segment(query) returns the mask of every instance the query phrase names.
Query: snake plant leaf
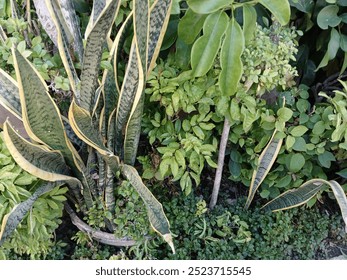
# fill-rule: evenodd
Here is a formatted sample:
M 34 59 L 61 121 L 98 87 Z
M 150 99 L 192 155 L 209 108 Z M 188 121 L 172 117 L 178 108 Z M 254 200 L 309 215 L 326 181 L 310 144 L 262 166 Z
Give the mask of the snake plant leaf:
M 131 27 L 133 23 L 133 12 L 131 11 L 130 13 L 119 29 L 111 49 L 110 55 L 113 54 L 113 65 L 114 77 L 117 89 L 119 93 L 122 86 L 118 76 L 120 71 L 119 72 L 119 68 L 122 64 L 118 62 L 121 58 L 121 52 L 123 51 L 125 42 L 126 42 L 129 27 Z
M 50 181 L 57 181 L 70 179 L 69 175 L 70 171 L 60 152 L 51 150 L 46 146 L 31 143 L 23 138 L 10 126 L 8 122 L 5 122 L 4 127 L 4 140 L 12 156 L 19 166 L 31 174 L 43 180 Z
M 205 75 L 209 71 L 212 66 L 214 62 L 221 45 L 222 38 L 228 26 L 229 18 L 225 12 L 219 11 L 209 15 L 205 20 L 203 28 L 203 35 L 196 40 L 192 48 L 191 57 L 191 63 L 194 77 L 200 77 Z
M 130 118 L 126 128 L 126 135 L 124 141 L 124 162 L 127 164 L 133 165 L 135 163 L 140 136 L 141 128 L 141 120 L 143 112 L 144 102 L 144 94 L 143 94 L 140 101 L 138 103 L 133 115 Z
M 150 223 L 153 229 L 161 235 L 164 239 L 171 247 L 173 252 L 175 252 L 174 246 L 172 240 L 172 235 L 171 235 L 169 222 L 167 219 L 163 210 L 163 207 L 150 191 L 143 183 L 142 180 L 137 171 L 134 167 L 127 165 L 123 165 L 121 169 L 124 176 L 128 179 L 131 184 L 139 194 L 143 201 L 146 207 Z
M 10 236 L 20 223 L 28 212 L 32 207 L 37 199 L 42 195 L 52 190 L 58 186 L 64 185 L 62 182 L 46 182 L 39 186 L 36 190 L 31 197 L 19 204 L 13 207 L 10 213 L 4 216 L 1 227 L 0 234 L 0 247 L 6 239 Z
M 74 1 L 68 0 L 58 0 L 62 13 L 62 14 L 71 33 L 73 38 L 73 43 L 74 49 L 77 55 L 80 62 L 81 63 L 83 63 L 83 51 L 84 53 L 82 38 L 80 29 L 77 15 L 74 6 Z M 100 2 L 98 1 L 93 1 L 96 2 Z
M 284 210 L 299 206 L 306 203 L 320 191 L 324 190 L 328 186 L 331 188 L 339 206 L 341 211 L 342 217 L 345 223 L 345 229 L 347 233 L 347 198 L 345 193 L 343 189 L 340 184 L 333 180 L 328 181 L 321 179 L 313 179 L 306 182 L 299 187 L 285 192 L 269 202 L 261 208 L 267 211 L 275 211 Z
M 140 79 L 141 75 L 143 76 L 143 72 L 139 70 L 140 64 L 139 59 L 134 42 L 131 47 L 129 60 L 121 90 L 115 114 L 115 150 L 117 155 L 123 155 L 123 147 L 125 128 L 130 116 L 130 112 L 134 105 L 134 101 L 137 95 L 141 95 L 143 90 L 144 82 L 144 78 Z
M 148 56 L 147 77 L 154 67 L 158 56 L 160 51 L 161 46 L 169 21 L 172 4 L 172 0 L 156 0 L 151 7 L 150 12 L 150 18 L 149 37 L 148 52 Z
M 92 13 L 91 14 L 90 19 L 87 26 L 85 33 L 85 40 L 93 28 L 97 20 L 101 13 L 104 9 L 106 5 L 107 1 L 108 0 L 99 0 L 97 1 L 93 1 Z
M 92 119 L 87 110 L 84 109 L 76 104 L 74 99 L 70 106 L 69 113 L 69 118 L 70 124 L 77 136 L 90 146 L 94 148 L 103 155 L 107 156 L 113 153 L 107 149 L 104 144 L 101 136 L 97 127 L 93 123 Z
M 219 76 L 219 84 L 222 94 L 226 96 L 231 96 L 236 93 L 237 87 L 241 78 L 243 71 L 243 65 L 241 60 L 241 56 L 243 52 L 244 48 L 244 34 L 240 26 L 233 17 L 226 32 L 226 36 L 223 43 L 221 50 L 220 59 L 221 67 L 222 69 Z
M 71 152 L 68 146 L 67 141 L 68 141 L 65 133 L 59 110 L 52 98 L 49 94 L 47 86 L 42 78 L 37 71 L 28 60 L 23 57 L 17 50 L 13 50 L 14 64 L 18 81 L 19 91 L 22 109 L 22 117 L 25 129 L 30 137 L 32 139 L 39 143 L 48 145 L 51 149 L 61 151 L 64 157 L 72 161 Z
M 276 159 L 282 145 L 283 139 L 276 139 L 277 130 L 275 130 L 269 142 L 259 157 L 258 166 L 256 170 L 254 170 L 249 191 L 248 197 L 245 205 L 245 209 L 248 209 L 250 205 L 257 190 L 267 175 Z
M 102 53 L 102 49 L 106 40 L 106 36 L 112 25 L 119 8 L 120 4 L 120 0 L 110 0 L 106 5 L 89 34 L 86 40 L 86 44 L 83 61 L 81 76 L 80 106 L 85 109 L 91 114 L 94 107 L 95 93 L 98 86 L 98 74 Z
M 64 181 L 69 184 L 70 188 L 79 202 L 81 201 L 80 186 L 81 184 L 79 180 L 70 176 L 70 169 L 66 164 L 62 155 L 59 151 L 52 151 L 47 146 L 35 144 L 29 142 L 23 138 L 6 122 L 4 125 L 4 139 L 8 149 L 16 162 L 22 169 L 35 176 L 43 180 L 52 182 L 59 181 Z M 88 188 L 85 188 L 85 192 L 87 192 Z M 87 197 L 86 203 L 89 202 Z
M 285 25 L 289 22 L 290 18 L 290 13 L 291 13 L 289 1 L 287 0 L 259 0 L 259 3 L 265 7 L 271 12 L 281 25 Z
M 147 51 L 149 36 L 149 21 L 150 17 L 149 4 L 148 0 L 139 0 L 133 2 L 133 6 L 134 18 L 133 22 L 134 26 L 134 35 L 136 47 L 138 54 L 140 58 L 142 68 L 146 73 L 147 65 L 147 59 L 148 51 Z
M 345 191 L 343 189 L 340 184 L 333 180 L 331 180 L 330 182 L 329 180 L 330 186 L 339 205 L 343 220 L 344 220 L 345 224 L 345 231 L 347 234 L 347 199 Z
M 306 182 L 296 189 L 292 189 L 285 192 L 269 202 L 262 207 L 266 211 L 275 211 L 288 209 L 299 206 L 306 203 L 308 201 L 313 197 L 320 191 L 327 187 L 330 184 L 327 181 L 318 179 L 313 179 Z
M 8 110 L 19 118 L 21 118 L 21 107 L 19 93 L 18 85 L 16 81 L 9 75 L 4 71 L 0 68 L 0 104 Z
M 18 116 L 12 113 L 13 112 L 4 107 L 0 104 L 0 128 L 3 128 L 4 123 L 8 120 L 12 123 L 13 126 L 23 138 L 29 139 L 29 137 L 26 132 L 22 121 Z
M 46 0 L 46 5 L 48 9 L 53 23 L 57 32 L 57 40 L 58 50 L 68 76 L 72 90 L 74 94 L 79 100 L 80 96 L 78 88 L 79 90 L 79 84 L 80 82 L 74 66 L 74 63 L 70 53 L 70 44 L 69 37 L 71 36 L 65 22 L 61 11 L 59 7 L 57 2 L 55 1 Z

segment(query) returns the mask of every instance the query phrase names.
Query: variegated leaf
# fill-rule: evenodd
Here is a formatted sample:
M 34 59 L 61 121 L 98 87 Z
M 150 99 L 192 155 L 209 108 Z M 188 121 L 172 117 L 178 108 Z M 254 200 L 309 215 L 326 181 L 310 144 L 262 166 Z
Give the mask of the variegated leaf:
M 97 20 L 101 13 L 104 9 L 106 5 L 107 1 L 108 0 L 100 0 L 96 1 L 93 1 L 93 4 L 92 11 L 88 25 L 85 32 L 85 39 L 87 38 L 90 32 L 93 28 Z
M 150 191 L 143 183 L 141 178 L 135 168 L 131 166 L 127 165 L 122 165 L 122 174 L 128 179 L 131 184 L 139 194 L 143 201 L 146 207 L 150 223 L 153 229 L 161 235 L 164 239 L 171 247 L 173 252 L 175 253 L 174 245 L 173 245 L 169 222 L 166 217 L 162 206 L 159 202 L 153 195 Z
M 98 18 L 93 28 L 90 32 L 86 40 L 86 46 L 84 54 L 81 77 L 80 106 L 86 110 L 91 114 L 94 107 L 95 92 L 98 86 L 98 74 L 102 52 L 102 49 L 106 40 L 106 36 L 112 25 L 120 5 L 120 0 L 112 0 L 107 3 L 104 9 Z
M 147 57 L 148 53 L 147 48 L 148 48 L 149 32 L 149 4 L 148 0 L 139 0 L 133 2 L 134 22 L 134 33 L 136 47 L 141 63 L 141 67 L 144 72 L 147 67 Z
M 0 104 L 2 105 L 9 110 L 19 118 L 21 117 L 21 107 L 19 93 L 18 85 L 16 81 L 9 75 L 4 71 L 0 68 Z
M 148 51 L 148 58 L 147 75 L 149 75 L 155 65 L 158 56 L 160 51 L 161 46 L 167 27 L 169 21 L 172 4 L 172 0 L 156 0 L 151 7 L 150 14 L 149 40 Z
M 46 5 L 48 9 L 53 23 L 57 32 L 57 42 L 59 53 L 63 63 L 69 79 L 72 90 L 76 98 L 79 100 L 80 96 L 79 89 L 79 84 L 80 82 L 74 66 L 73 60 L 70 53 L 70 43 L 69 39 L 71 35 L 63 18 L 61 10 L 58 6 L 58 3 L 55 1 L 46 0 Z
M 275 130 L 268 144 L 263 151 L 259 157 L 258 166 L 256 170 L 254 170 L 251 183 L 247 200 L 245 206 L 246 209 L 248 209 L 250 205 L 257 190 L 267 175 L 276 159 L 282 145 L 283 139 L 279 139 L 275 138 L 277 131 Z
M 313 179 L 306 182 L 299 187 L 285 192 L 269 202 L 262 207 L 267 211 L 275 211 L 284 210 L 299 206 L 304 204 L 312 198 L 317 195 L 318 192 L 324 190 L 328 186 L 331 188 L 339 206 L 341 211 L 342 217 L 345 223 L 345 230 L 347 233 L 347 198 L 345 192 L 339 183 L 333 180 L 328 181 L 321 179 Z
M 312 179 L 303 184 L 298 188 L 289 190 L 272 200 L 263 206 L 264 210 L 269 211 L 274 211 L 283 210 L 299 206 L 306 203 L 308 201 L 313 197 L 320 191 L 324 189 L 329 183 L 323 180 Z

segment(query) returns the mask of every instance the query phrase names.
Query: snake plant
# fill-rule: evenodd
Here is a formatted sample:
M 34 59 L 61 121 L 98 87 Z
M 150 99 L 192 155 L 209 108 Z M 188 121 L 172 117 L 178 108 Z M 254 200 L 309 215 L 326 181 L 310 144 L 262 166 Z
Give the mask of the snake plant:
M 133 166 L 136 156 L 140 132 L 140 124 L 143 106 L 143 96 L 146 79 L 155 63 L 169 19 L 172 0 L 155 0 L 151 7 L 148 0 L 133 1 L 133 10 L 119 30 L 114 40 L 110 38 L 111 30 L 121 2 L 117 0 L 94 1 L 92 13 L 84 38 L 83 45 L 75 13 L 70 1 L 60 0 L 36 0 L 34 3 L 43 26 L 50 26 L 48 33 L 57 47 L 68 76 L 73 95 L 67 118 L 63 117 L 54 101 L 51 97 L 46 83 L 34 66 L 14 48 L 13 55 L 17 82 L 0 69 L 0 103 L 8 112 L 9 116 L 13 115 L 22 121 L 26 133 L 24 137 L 17 132 L 8 118 L 2 125 L 6 144 L 16 162 L 25 170 L 43 180 L 42 186 L 26 201 L 18 205 L 3 219 L 0 234 L 0 245 L 13 231 L 39 196 L 57 186 L 65 184 L 69 187 L 69 203 L 66 208 L 74 223 L 82 230 L 101 242 L 116 245 L 130 245 L 135 242 L 126 238 L 117 239 L 111 234 L 115 226 L 113 222 L 114 217 L 115 189 L 119 180 L 126 179 L 131 183 L 145 203 L 150 223 L 154 230 L 161 235 L 174 251 L 169 225 L 162 206 L 143 183 L 137 171 Z M 107 228 L 103 231 L 97 231 L 81 221 L 73 207 L 85 215 L 95 203 L 103 205 L 104 209 L 113 214 L 112 220 L 105 217 Z M 126 33 L 132 28 L 134 33 L 124 76 L 119 80 L 119 60 Z M 100 63 L 102 52 L 108 47 L 112 69 L 105 70 L 100 77 Z M 81 67 L 80 71 L 75 68 L 71 50 L 71 44 Z

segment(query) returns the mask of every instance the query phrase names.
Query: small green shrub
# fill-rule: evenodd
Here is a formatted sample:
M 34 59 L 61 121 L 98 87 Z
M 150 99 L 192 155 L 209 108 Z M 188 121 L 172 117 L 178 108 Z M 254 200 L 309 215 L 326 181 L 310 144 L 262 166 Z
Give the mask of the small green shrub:
M 339 231 L 342 223 L 340 216 L 323 213 L 317 208 L 308 209 L 304 207 L 270 214 L 264 213 L 257 208 L 246 212 L 243 207 L 245 202 L 242 198 L 237 203 L 217 205 L 212 212 L 197 216 L 196 212 L 202 199 L 196 196 L 191 195 L 185 198 L 177 197 L 165 205 L 167 215 L 171 222 L 173 233 L 177 235 L 176 242 L 176 255 L 164 256 L 161 252 L 160 246 L 154 247 L 150 250 L 151 258 L 158 259 L 208 259 L 212 260 L 219 259 L 304 259 L 325 258 L 322 240 L 329 237 L 330 233 Z M 222 197 L 223 201 L 227 201 L 226 197 Z
M 64 196 L 67 190 L 66 188 L 56 188 L 39 198 L 31 209 L 24 218 L 22 222 L 15 232 L 0 248 L 0 258 L 12 259 L 13 256 L 36 259 L 37 258 L 44 258 L 55 244 L 54 237 L 55 231 L 61 223 L 63 207 L 63 203 L 66 199 Z M 13 207 L 29 198 L 40 184 L 38 179 L 21 169 L 14 161 L 6 147 L 3 141 L 2 134 L 0 132 L 0 220 L 3 220 L 4 216 L 10 212 Z

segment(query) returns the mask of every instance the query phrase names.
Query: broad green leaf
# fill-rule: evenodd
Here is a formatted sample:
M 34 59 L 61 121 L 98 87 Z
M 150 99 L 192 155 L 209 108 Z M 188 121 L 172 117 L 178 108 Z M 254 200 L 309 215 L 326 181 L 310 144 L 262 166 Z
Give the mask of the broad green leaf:
M 248 209 L 250 205 L 257 190 L 267 175 L 276 159 L 282 145 L 283 139 L 279 139 L 275 138 L 277 131 L 275 130 L 268 144 L 263 151 L 259 157 L 258 166 L 256 170 L 254 170 L 251 183 L 247 200 L 245 206 L 246 209 Z
M 271 201 L 262 207 L 267 211 L 274 211 L 283 210 L 299 206 L 306 203 L 320 191 L 324 189 L 329 183 L 323 180 L 315 179 L 308 181 L 296 189 L 292 189 L 285 192 Z
M 300 137 L 305 134 L 308 130 L 308 128 L 306 126 L 300 125 L 299 126 L 293 127 L 294 128 L 290 130 L 290 134 L 295 137 Z
M 200 14 L 196 14 L 193 10 L 189 8 L 178 24 L 178 37 L 185 43 L 189 45 L 193 43 L 201 31 L 205 20 L 207 16 L 207 15 Z
M 103 46 L 106 41 L 106 36 L 112 25 L 120 5 L 120 0 L 110 0 L 106 5 L 104 9 L 98 18 L 92 29 L 88 35 L 86 39 L 86 45 L 85 49 L 81 74 L 80 106 L 85 109 L 91 114 L 94 107 L 95 93 L 98 86 L 98 70 L 99 70 Z
M 330 152 L 329 151 L 325 151 L 323 154 L 319 154 L 318 156 L 318 160 L 321 165 L 322 166 L 326 168 L 330 168 L 331 166 L 331 162 L 336 161 L 336 159 L 334 155 Z
M 340 36 L 338 31 L 334 28 L 332 28 L 331 33 L 330 39 L 328 45 L 328 49 L 319 65 L 315 71 L 317 71 L 321 68 L 325 67 L 328 63 L 331 60 L 335 58 L 338 51 L 340 47 Z
M 188 4 L 191 9 L 196 13 L 201 14 L 208 14 L 213 13 L 220 10 L 225 7 L 231 6 L 234 1 L 235 0 L 212 0 L 214 1 L 208 0 L 188 0 Z
M 181 68 L 182 70 L 186 70 L 190 69 L 190 61 L 192 45 L 188 45 L 179 38 L 178 38 L 176 42 L 176 48 L 175 59 L 177 66 Z
M 290 171 L 295 173 L 298 172 L 304 167 L 305 163 L 305 159 L 303 155 L 298 153 L 295 154 L 294 154 L 290 157 L 290 161 L 289 163 L 288 168 Z
M 246 46 L 253 38 L 255 33 L 256 27 L 257 15 L 256 11 L 254 7 L 249 5 L 244 5 L 243 8 L 243 30 Z
M 171 235 L 169 222 L 166 217 L 162 206 L 149 190 L 143 183 L 141 178 L 135 168 L 131 166 L 127 165 L 123 165 L 121 170 L 123 175 L 127 178 L 132 185 L 139 194 L 146 206 L 149 219 L 151 225 L 154 230 L 159 233 L 170 246 L 174 254 L 175 250 L 172 240 L 172 235 Z
M 339 7 L 336 5 L 328 5 L 322 9 L 318 14 L 317 19 L 317 23 L 319 27 L 323 29 L 327 29 L 330 27 L 334 27 L 338 26 L 341 22 L 341 18 L 337 15 L 339 11 Z
M 229 24 L 229 26 L 226 32 L 226 36 L 223 43 L 220 56 L 220 62 L 222 70 L 219 76 L 219 85 L 223 95 L 227 96 L 231 96 L 236 93 L 237 87 L 241 78 L 243 71 L 243 67 L 241 57 L 244 47 L 244 38 L 242 30 L 240 26 L 234 18 L 233 18 Z
M 47 183 L 43 183 L 33 194 L 30 198 L 23 202 L 17 205 L 15 205 L 9 214 L 5 215 L 3 219 L 0 231 L 0 247 L 9 236 L 10 236 L 20 223 L 38 198 L 42 195 L 52 190 L 56 187 L 63 184 L 60 182 L 49 182 Z
M 335 173 L 343 178 L 347 178 L 347 168 L 344 169 L 338 172 Z
M 203 34 L 200 38 L 196 40 L 192 48 L 191 61 L 194 76 L 197 77 L 203 76 L 209 71 L 213 64 L 220 47 L 222 38 L 228 25 L 228 15 L 224 12 L 215 12 L 207 17 L 204 23 Z
M 281 25 L 285 25 L 289 22 L 290 18 L 290 6 L 288 0 L 259 0 L 260 5 L 261 4 L 269 10 L 279 22 Z
M 311 0 L 290 0 L 290 5 L 296 8 L 302 12 L 305 13 L 312 13 L 315 6 L 315 1 Z
M 170 13 L 172 5 L 172 0 L 156 0 L 151 7 L 150 12 L 150 18 L 149 39 L 148 52 L 148 56 L 147 77 L 154 67 L 156 63 L 157 58 L 159 54 L 161 46 L 168 24 L 170 17 Z
M 305 139 L 302 137 L 296 137 L 295 142 L 292 148 L 295 151 L 307 152 L 305 151 L 307 150 L 306 145 L 307 145 Z
M 285 122 L 289 121 L 293 114 L 293 111 L 290 109 L 285 107 L 281 107 L 283 108 L 280 108 L 277 112 L 278 117 L 280 121 Z

